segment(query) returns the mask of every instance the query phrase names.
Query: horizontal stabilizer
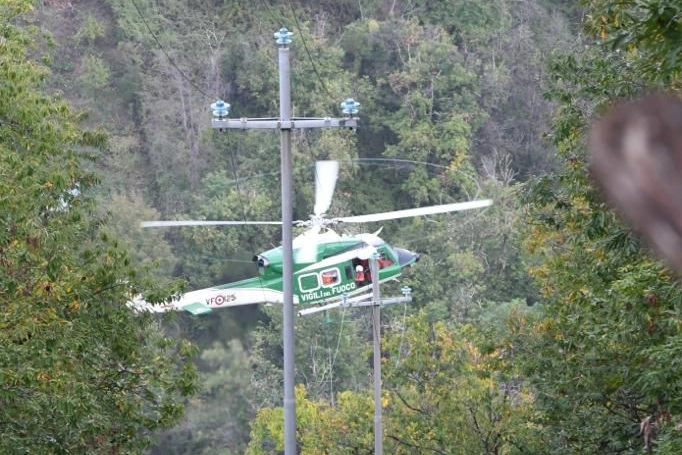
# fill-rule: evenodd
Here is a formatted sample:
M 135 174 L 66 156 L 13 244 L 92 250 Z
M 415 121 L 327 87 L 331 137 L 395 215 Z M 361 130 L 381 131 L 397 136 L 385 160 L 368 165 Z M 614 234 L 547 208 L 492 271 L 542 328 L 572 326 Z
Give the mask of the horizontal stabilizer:
M 205 314 L 211 312 L 211 308 L 207 305 L 203 303 L 199 302 L 196 302 L 185 305 L 180 308 L 194 315 L 200 315 Z

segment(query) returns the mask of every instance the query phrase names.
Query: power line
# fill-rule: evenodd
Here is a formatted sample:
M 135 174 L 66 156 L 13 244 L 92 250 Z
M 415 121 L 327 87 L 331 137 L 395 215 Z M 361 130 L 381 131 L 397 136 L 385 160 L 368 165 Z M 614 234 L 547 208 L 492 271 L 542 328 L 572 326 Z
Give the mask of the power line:
M 277 26 L 281 26 L 281 19 L 276 17 L 276 16 L 269 4 L 267 0 L 260 0 L 261 4 L 264 6 L 266 14 L 268 15 L 273 22 L 273 25 Z
M 168 53 L 165 49 L 145 18 L 140 8 L 135 0 L 130 0 L 137 12 L 139 16 L 149 33 L 152 37 L 173 68 L 175 68 L 181 76 L 184 79 L 196 90 L 203 95 L 210 99 L 214 99 L 215 97 L 208 94 L 203 90 L 188 77 L 178 66 L 172 57 Z
M 345 307 L 342 312 L 341 319 L 339 327 L 339 332 L 337 338 L 336 347 L 330 362 L 330 402 L 334 403 L 333 389 L 334 385 L 333 381 L 334 375 L 333 373 L 336 362 L 336 359 L 339 352 L 342 336 L 344 326 L 344 322 L 347 309 Z
M 295 455 L 297 451 L 296 430 L 295 364 L 294 351 L 295 338 L 294 315 L 294 279 L 293 238 L 292 167 L 291 134 L 293 129 L 340 127 L 345 128 L 355 128 L 359 125 L 357 119 L 352 117 L 336 118 L 296 118 L 295 123 L 292 118 L 289 49 L 291 34 L 285 27 L 274 34 L 278 48 L 280 107 L 279 119 L 245 118 L 237 120 L 217 116 L 212 119 L 212 128 L 220 130 L 229 129 L 267 129 L 280 130 L 281 189 L 282 235 L 282 294 L 283 370 L 284 398 L 283 402 L 284 420 L 284 454 Z
M 309 50 L 304 37 L 294 8 L 292 0 L 288 2 L 294 21 L 296 28 L 299 33 L 304 49 L 311 64 L 312 68 L 324 90 L 329 97 L 333 97 L 332 96 L 326 85 L 318 71 L 314 61 Z
M 244 202 L 241 190 L 239 183 L 236 160 L 234 152 L 234 147 L 230 147 L 230 158 L 232 169 L 233 174 L 235 181 L 235 186 L 237 190 L 237 195 L 242 213 L 243 221 L 247 221 L 247 216 Z M 264 296 L 264 288 L 261 273 L 257 270 L 261 290 Z M 255 254 L 256 251 L 255 247 L 252 236 L 249 236 L 249 241 L 251 249 Z

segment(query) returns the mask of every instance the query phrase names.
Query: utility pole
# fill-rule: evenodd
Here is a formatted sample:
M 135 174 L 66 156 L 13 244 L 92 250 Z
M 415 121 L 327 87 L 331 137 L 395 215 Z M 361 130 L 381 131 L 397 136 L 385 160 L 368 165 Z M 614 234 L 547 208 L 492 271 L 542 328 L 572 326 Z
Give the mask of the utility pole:
M 403 286 L 401 290 L 403 297 L 398 297 L 382 299 L 380 295 L 380 270 L 378 264 L 378 256 L 376 252 L 370 257 L 370 274 L 372 282 L 372 296 L 363 295 L 352 298 L 345 297 L 340 301 L 317 307 L 304 308 L 298 312 L 299 317 L 337 308 L 355 308 L 371 306 L 373 319 L 372 323 L 373 341 L 373 380 L 374 402 L 374 455 L 383 455 L 382 395 L 381 362 L 381 345 L 380 341 L 381 333 L 380 310 L 382 306 L 412 302 L 411 289 L 407 286 Z
M 341 103 L 342 112 L 348 117 L 340 118 L 292 118 L 290 75 L 289 46 L 293 33 L 282 27 L 274 36 L 278 47 L 280 118 L 248 118 L 228 119 L 230 105 L 220 99 L 211 105 L 213 113 L 212 128 L 220 130 L 227 129 L 279 129 L 281 148 L 281 191 L 283 270 L 283 341 L 284 385 L 284 455 L 296 455 L 295 375 L 294 352 L 295 344 L 293 290 L 293 252 L 292 248 L 293 232 L 291 129 L 342 127 L 351 128 L 357 127 L 357 119 L 352 116 L 358 112 L 359 104 L 350 97 Z
M 377 254 L 375 253 L 371 257 L 370 267 L 373 289 L 373 304 L 372 308 L 373 324 L 373 378 L 374 400 L 374 442 L 375 444 L 374 455 L 383 455 L 383 437 L 382 414 L 382 404 L 381 357 L 381 346 L 380 342 L 381 330 L 380 312 L 381 304 L 379 283 L 380 281 Z

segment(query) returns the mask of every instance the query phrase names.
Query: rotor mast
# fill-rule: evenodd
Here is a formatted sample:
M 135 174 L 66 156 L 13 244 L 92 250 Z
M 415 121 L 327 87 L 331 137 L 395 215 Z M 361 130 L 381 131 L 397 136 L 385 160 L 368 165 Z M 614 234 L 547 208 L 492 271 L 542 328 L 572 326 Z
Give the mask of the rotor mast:
M 357 127 L 358 121 L 352 116 L 358 112 L 359 104 L 350 97 L 340 104 L 345 117 L 341 118 L 322 117 L 318 118 L 292 118 L 289 53 L 289 46 L 293 34 L 283 27 L 273 35 L 278 46 L 280 113 L 279 118 L 248 118 L 228 119 L 230 105 L 220 99 L 211 105 L 213 113 L 212 128 L 220 130 L 227 129 L 279 129 L 281 148 L 281 188 L 283 275 L 283 343 L 284 383 L 284 455 L 296 455 L 295 375 L 294 354 L 295 341 L 294 324 L 293 283 L 293 250 L 292 245 L 293 235 L 291 130 L 295 129 L 341 127 L 352 128 Z

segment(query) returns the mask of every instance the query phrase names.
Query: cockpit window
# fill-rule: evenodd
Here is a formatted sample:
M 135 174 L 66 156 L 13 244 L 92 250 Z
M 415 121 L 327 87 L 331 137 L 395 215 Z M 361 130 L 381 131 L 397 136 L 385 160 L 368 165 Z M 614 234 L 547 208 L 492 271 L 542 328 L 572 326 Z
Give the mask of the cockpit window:
M 379 268 L 382 269 L 393 264 L 395 262 L 392 258 L 388 253 L 387 248 L 382 248 L 382 249 L 378 251 L 378 258 L 377 260 Z
M 340 278 L 338 269 L 334 268 L 336 269 L 332 269 L 326 270 L 321 272 L 321 277 L 322 285 L 326 287 L 334 285 L 340 282 Z

